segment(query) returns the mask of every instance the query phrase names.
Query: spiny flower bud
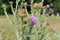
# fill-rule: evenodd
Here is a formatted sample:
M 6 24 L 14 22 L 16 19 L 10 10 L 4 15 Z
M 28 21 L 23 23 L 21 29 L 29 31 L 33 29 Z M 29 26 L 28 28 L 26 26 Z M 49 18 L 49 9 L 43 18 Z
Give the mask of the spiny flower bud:
M 2 8 L 6 8 L 6 5 L 4 4 L 3 3 Z
M 41 7 L 43 7 L 43 3 L 41 1 L 38 6 Z
M 47 8 L 49 8 L 49 5 L 46 5 Z
M 38 5 L 38 3 L 34 3 L 34 7 L 37 7 Z
M 8 3 L 13 4 L 13 2 L 11 1 Z
M 21 5 L 24 5 L 23 1 L 22 3 L 21 1 Z
M 25 1 L 24 6 L 27 6 L 27 2 L 26 3 Z

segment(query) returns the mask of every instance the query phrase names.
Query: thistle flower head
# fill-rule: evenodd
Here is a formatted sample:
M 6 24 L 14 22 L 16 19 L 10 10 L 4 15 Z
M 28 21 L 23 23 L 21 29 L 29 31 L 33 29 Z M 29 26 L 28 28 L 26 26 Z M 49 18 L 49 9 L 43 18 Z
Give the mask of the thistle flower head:
M 25 16 L 26 14 L 26 13 L 25 9 L 21 8 L 23 9 L 18 9 L 18 12 L 19 16 Z
M 33 24 L 36 24 L 37 22 L 37 18 L 35 16 L 31 16 L 30 18 L 30 22 Z
M 57 29 L 57 27 L 55 26 L 51 29 L 54 31 L 58 30 Z

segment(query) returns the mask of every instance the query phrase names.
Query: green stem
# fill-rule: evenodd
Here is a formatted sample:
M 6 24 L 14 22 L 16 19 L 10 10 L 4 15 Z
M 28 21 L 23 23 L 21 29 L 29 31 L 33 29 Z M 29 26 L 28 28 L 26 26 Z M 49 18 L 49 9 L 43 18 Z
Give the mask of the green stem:
M 32 24 L 29 28 L 29 33 L 27 34 L 31 34 L 33 26 Z
M 29 28 L 29 30 L 28 35 L 30 35 L 30 36 L 28 36 L 27 35 L 26 40 L 30 40 L 30 38 L 32 30 L 33 26 L 32 24 Z
M 43 2 L 44 2 L 44 0 L 40 1 Z
M 29 19 L 29 16 L 26 6 L 25 7 L 26 13 Z
M 12 5 L 11 3 L 11 7 L 13 15 L 15 14 L 13 13 L 15 13 Z
M 4 8 L 4 12 L 11 26 L 13 26 L 13 24 L 8 15 L 6 11 L 6 8 Z
M 15 27 L 15 31 L 17 38 L 17 40 L 21 40 L 19 36 L 18 28 L 18 24 L 17 21 L 18 23 L 17 16 L 17 11 L 19 0 L 16 0 L 16 6 L 15 13 L 13 13 L 14 15 L 14 27 L 15 25 L 14 29 Z
M 33 10 L 33 4 L 34 0 L 31 0 L 31 9 L 32 17 L 34 15 Z
M 25 40 L 24 31 L 24 25 L 23 27 L 24 23 L 23 18 L 25 17 L 21 17 L 22 25 L 22 37 L 23 39 L 21 40 Z
M 45 7 L 43 10 L 43 18 L 46 11 Z
M 18 39 L 19 39 L 18 36 L 18 32 L 14 26 L 13 25 L 6 11 L 6 8 L 4 8 L 4 11 L 7 18 L 11 26 L 14 30 L 16 34 Z

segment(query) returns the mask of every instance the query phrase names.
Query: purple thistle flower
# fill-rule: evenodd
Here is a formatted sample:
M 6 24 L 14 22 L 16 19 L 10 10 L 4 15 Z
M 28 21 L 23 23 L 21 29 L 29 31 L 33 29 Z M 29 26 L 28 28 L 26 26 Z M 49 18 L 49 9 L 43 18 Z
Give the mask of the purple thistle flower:
M 30 22 L 33 24 L 36 24 L 37 22 L 37 18 L 35 16 L 31 16 L 30 18 Z
M 56 31 L 58 29 L 55 25 L 52 29 L 54 30 L 52 31 Z

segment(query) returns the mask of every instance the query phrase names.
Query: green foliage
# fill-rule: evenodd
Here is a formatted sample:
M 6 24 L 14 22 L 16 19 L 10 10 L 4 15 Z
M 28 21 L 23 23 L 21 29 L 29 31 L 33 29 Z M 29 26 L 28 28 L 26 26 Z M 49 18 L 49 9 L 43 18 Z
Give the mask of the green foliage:
M 60 12 L 60 0 L 54 0 L 53 4 L 54 2 L 54 11 L 55 13 Z
M 3 13 L 2 4 L 3 0 L 0 0 L 0 15 L 4 14 Z
M 3 2 L 3 0 L 0 0 L 0 15 L 4 15 L 4 14 L 2 6 L 4 4 L 6 4 L 6 3 Z M 6 7 L 7 5 L 7 10 L 9 14 L 10 11 L 10 7 L 8 3 L 7 4 Z
M 39 1 L 35 0 L 36 4 L 37 3 L 41 2 L 41 0 L 37 0 Z

